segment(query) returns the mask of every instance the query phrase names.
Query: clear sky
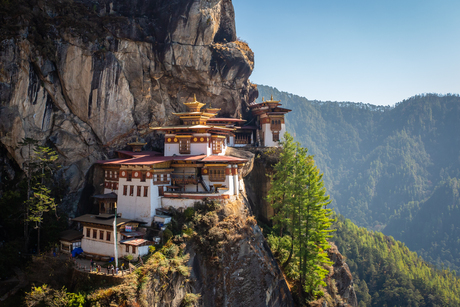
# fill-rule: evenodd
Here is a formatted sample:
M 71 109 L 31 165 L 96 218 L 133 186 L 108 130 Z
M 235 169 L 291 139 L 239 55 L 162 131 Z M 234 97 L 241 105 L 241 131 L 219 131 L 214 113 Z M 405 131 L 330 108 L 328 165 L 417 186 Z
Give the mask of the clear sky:
M 460 0 L 290 0 L 285 1 L 259 0 L 233 0 L 236 18 L 237 36 L 248 43 L 255 54 L 255 68 L 250 80 L 254 83 L 273 86 L 280 90 L 303 96 L 309 99 L 360 102 L 378 105 L 391 105 L 417 94 L 428 93 L 460 93 Z

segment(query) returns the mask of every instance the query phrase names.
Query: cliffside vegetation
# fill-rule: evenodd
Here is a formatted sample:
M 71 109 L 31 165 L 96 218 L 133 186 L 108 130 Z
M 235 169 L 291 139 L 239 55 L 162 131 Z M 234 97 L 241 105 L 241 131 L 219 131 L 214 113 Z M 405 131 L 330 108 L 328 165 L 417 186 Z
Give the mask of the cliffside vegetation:
M 430 94 L 414 96 L 391 107 L 375 106 L 361 103 L 316 101 L 283 92 L 267 86 L 259 86 L 259 101 L 263 96 L 281 100 L 285 107 L 294 110 L 287 115 L 287 130 L 313 155 L 324 177 L 325 186 L 330 194 L 333 208 L 358 225 L 382 232 L 404 242 L 409 248 L 425 258 L 439 265 L 443 263 L 456 271 L 460 269 L 458 254 L 460 247 L 459 235 L 460 221 L 458 190 L 457 182 L 460 177 L 460 97 L 456 95 L 443 95 Z
M 278 163 L 274 167 L 274 172 L 271 176 L 272 185 L 267 198 L 274 210 L 273 222 L 275 231 L 268 235 L 268 241 L 274 254 L 292 285 L 292 289 L 296 296 L 298 303 L 302 306 L 308 302 L 324 295 L 321 287 L 327 286 L 324 280 L 328 272 L 323 266 L 332 264 L 326 251 L 330 246 L 327 239 L 331 237 L 329 228 L 332 222 L 331 216 L 331 210 L 325 208 L 330 202 L 323 185 L 322 176 L 315 164 L 312 156 L 307 154 L 307 149 L 301 147 L 299 143 L 295 143 L 290 135 L 286 133 L 283 138 L 282 149 Z
M 447 269 L 441 270 L 437 269 L 420 258 L 415 252 L 411 252 L 405 244 L 379 232 L 368 231 L 364 228 L 356 226 L 349 220 L 339 215 L 332 228 L 337 229 L 332 240 L 345 258 L 354 278 L 355 289 L 360 307 L 371 306 L 460 306 L 460 279 L 451 271 Z

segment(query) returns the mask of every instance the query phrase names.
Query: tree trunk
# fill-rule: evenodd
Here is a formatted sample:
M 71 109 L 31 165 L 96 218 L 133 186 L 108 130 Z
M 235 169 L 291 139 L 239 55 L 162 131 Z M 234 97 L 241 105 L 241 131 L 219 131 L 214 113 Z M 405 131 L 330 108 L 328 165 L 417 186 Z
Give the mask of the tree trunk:
M 37 246 L 37 253 L 39 256 L 40 252 L 40 226 L 39 224 L 38 230 L 38 234 L 37 243 L 38 241 Z

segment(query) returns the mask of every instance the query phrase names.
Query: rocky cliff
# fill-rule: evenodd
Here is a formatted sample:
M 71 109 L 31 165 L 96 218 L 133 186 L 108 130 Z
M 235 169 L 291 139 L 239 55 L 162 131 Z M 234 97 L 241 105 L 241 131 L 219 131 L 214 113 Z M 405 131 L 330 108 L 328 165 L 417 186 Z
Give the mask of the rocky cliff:
M 64 204 L 71 215 L 75 214 L 79 200 L 85 187 L 85 178 L 94 162 L 111 154 L 113 150 L 122 148 L 137 135 L 147 141 L 150 147 L 160 146 L 158 138 L 150 133 L 148 126 L 175 124 L 176 120 L 171 113 L 185 110 L 182 103 L 196 94 L 198 100 L 222 109 L 221 115 L 235 115 L 248 101 L 252 101 L 258 92 L 247 80 L 254 66 L 254 56 L 248 45 L 236 39 L 233 7 L 230 0 L 169 0 L 159 1 L 105 0 L 96 1 L 82 0 L 1 0 L 0 20 L 0 138 L 2 158 L 8 167 L 1 169 L 2 177 L 14 178 L 16 172 L 13 163 L 21 167 L 27 154 L 17 143 L 27 136 L 56 149 L 63 167 L 58 175 L 68 184 Z

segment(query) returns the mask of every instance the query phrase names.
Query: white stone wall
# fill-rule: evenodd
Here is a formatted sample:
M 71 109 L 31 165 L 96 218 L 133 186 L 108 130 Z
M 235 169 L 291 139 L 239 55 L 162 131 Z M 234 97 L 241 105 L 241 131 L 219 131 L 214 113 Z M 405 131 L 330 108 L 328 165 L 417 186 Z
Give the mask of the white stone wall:
M 190 155 L 201 155 L 203 154 L 208 155 L 212 154 L 211 149 L 208 145 L 208 143 L 193 143 L 192 141 L 191 146 L 191 151 Z M 181 155 L 183 155 L 182 153 Z
M 113 230 L 104 230 L 104 240 L 99 240 L 99 231 L 103 229 L 93 228 L 89 227 L 91 231 L 90 234 L 90 238 L 86 237 L 86 231 L 87 227 L 85 226 L 83 230 L 84 237 L 82 239 L 81 243 L 81 247 L 86 254 L 91 254 L 104 255 L 112 257 L 114 256 L 114 234 Z M 106 241 L 106 231 L 111 231 L 111 241 Z M 93 229 L 97 230 L 96 240 L 92 238 L 93 233 Z M 117 237 L 117 242 L 121 241 L 120 240 L 121 235 L 118 232 Z M 118 242 L 118 247 L 120 247 L 120 244 Z
M 286 132 L 286 127 L 284 123 L 282 123 L 281 126 L 281 130 L 279 136 L 280 140 L 283 140 L 284 135 Z
M 90 238 L 86 237 L 86 225 L 83 230 L 85 236 L 82 238 L 81 247 L 86 254 L 102 255 L 104 256 L 115 257 L 114 244 L 114 239 L 113 230 L 104 230 L 104 240 L 99 240 L 99 233 L 100 229 L 88 227 L 91 229 Z M 136 247 L 136 251 L 134 255 L 132 252 L 132 246 L 129 246 L 129 252 L 126 252 L 126 245 L 120 243 L 121 239 L 121 235 L 118 231 L 117 236 L 117 245 L 118 257 L 120 258 L 131 254 L 136 259 L 141 256 L 148 254 L 149 250 L 149 246 Z M 106 231 L 111 231 L 111 241 L 106 241 Z M 97 229 L 97 239 L 92 239 L 92 233 L 93 229 Z
M 190 147 L 190 154 L 181 154 L 179 151 L 179 143 L 165 143 L 164 150 L 164 156 L 183 155 L 187 156 L 188 155 L 201 155 L 203 154 L 208 155 L 212 155 L 212 149 L 208 142 L 204 143 L 195 143 L 191 142 Z M 200 137 L 208 138 L 212 135 L 208 133 L 198 133 L 192 135 L 192 138 L 202 138 Z M 174 138 L 174 135 L 166 134 L 165 139 L 169 137 Z
M 158 188 L 152 184 L 152 179 L 148 179 L 144 182 L 141 182 L 140 178 L 132 178 L 132 181 L 127 181 L 127 178 L 120 178 L 119 183 L 119 190 L 117 208 L 117 212 L 122 213 L 122 217 L 125 218 L 142 221 L 147 223 L 147 225 L 151 225 L 152 218 L 155 212 L 154 208 L 159 207 L 158 200 Z M 142 186 L 140 196 L 137 196 L 137 187 Z M 144 187 L 148 187 L 148 192 L 147 197 L 144 197 Z M 134 186 L 133 196 L 130 196 L 130 186 Z M 127 184 L 127 195 L 123 195 L 124 187 Z
M 164 156 L 167 156 L 180 155 L 179 152 L 179 144 L 177 143 L 165 143 L 164 146 Z
M 270 129 L 270 123 L 264 123 L 266 124 L 262 124 L 262 131 L 264 139 L 264 144 L 262 144 L 266 147 L 274 147 L 278 146 L 278 142 L 273 142 L 273 135 L 271 130 Z
M 194 203 L 200 200 L 195 199 L 175 198 L 171 198 L 163 197 L 162 200 L 162 207 L 166 209 L 172 207 L 176 209 L 183 208 L 193 207 Z

